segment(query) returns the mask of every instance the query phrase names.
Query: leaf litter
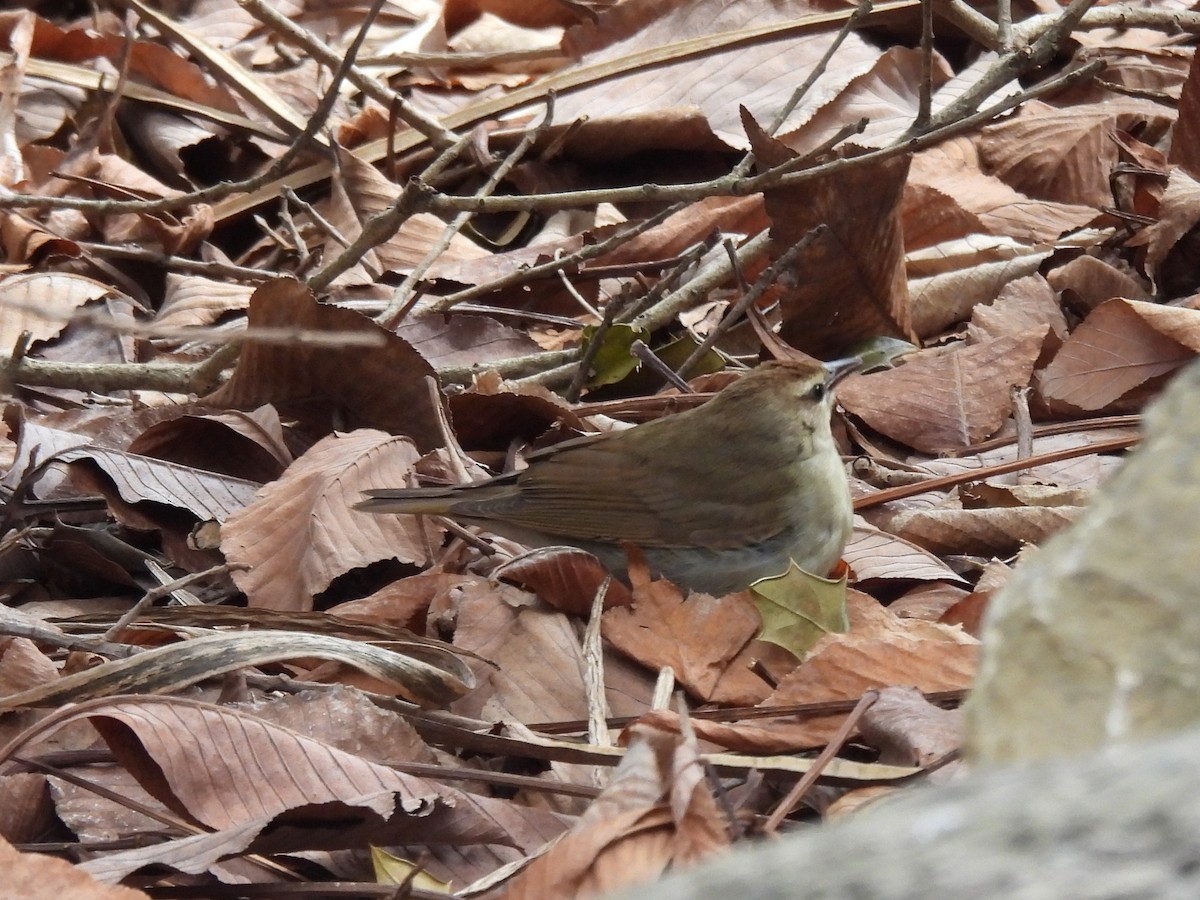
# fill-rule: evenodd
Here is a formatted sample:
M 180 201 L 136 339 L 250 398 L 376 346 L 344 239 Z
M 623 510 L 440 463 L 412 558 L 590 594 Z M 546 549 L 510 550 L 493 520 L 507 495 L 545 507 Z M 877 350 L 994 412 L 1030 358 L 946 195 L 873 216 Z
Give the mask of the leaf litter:
M 1083 510 L 1138 435 L 1137 413 L 1197 351 L 1200 76 L 1172 14 L 1137 30 L 1055 12 L 1014 24 L 1027 43 L 1027 69 L 1002 68 L 1024 50 L 938 20 L 927 60 L 915 4 L 601 3 L 588 14 L 564 5 L 422 0 L 338 7 L 209 1 L 78 19 L 43 5 L 0 14 L 0 335 L 4 337 L 0 832 L 12 882 L 47 897 L 64 889 L 41 881 L 46 841 L 75 843 L 89 861 L 56 869 L 75 896 L 153 896 L 158 887 L 355 881 L 374 896 L 377 861 L 398 858 L 470 896 L 584 896 L 650 880 L 759 834 L 865 693 L 881 692 L 787 822 L 844 814 L 928 767 L 931 779 L 959 741 L 954 706 L 972 684 L 987 602 L 1023 554 Z M 860 513 L 845 556 L 850 590 L 801 643 L 781 637 L 813 616 L 773 600 L 767 631 L 750 593 L 708 598 L 653 579 L 635 563 L 598 603 L 603 574 L 579 553 L 526 548 L 447 530 L 438 521 L 370 516 L 349 509 L 365 488 L 446 483 L 519 467 L 537 449 L 583 433 L 626 427 L 696 403 L 657 374 L 694 353 L 697 390 L 718 388 L 711 359 L 735 369 L 780 348 L 843 356 L 851 347 L 893 362 L 840 386 L 836 430 Z M 883 339 L 908 341 L 909 353 L 871 351 Z

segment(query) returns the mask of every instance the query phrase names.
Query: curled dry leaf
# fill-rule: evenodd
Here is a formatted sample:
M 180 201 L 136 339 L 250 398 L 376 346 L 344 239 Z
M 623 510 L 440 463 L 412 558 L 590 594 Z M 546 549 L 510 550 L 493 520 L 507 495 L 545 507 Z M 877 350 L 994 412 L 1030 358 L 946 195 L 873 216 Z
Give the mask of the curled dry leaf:
M 326 589 L 336 577 L 354 568 L 389 558 L 411 563 L 426 561 L 427 548 L 440 545 L 436 530 L 412 517 L 367 515 L 351 509 L 365 489 L 407 483 L 419 455 L 410 440 L 370 429 L 324 438 L 291 465 L 280 478 L 261 489 L 250 504 L 229 518 L 222 528 L 222 550 L 230 563 L 243 568 L 233 570 L 234 581 L 247 595 L 250 604 L 275 609 L 311 609 L 313 596 Z
M 1095 411 L 1106 409 L 1148 382 L 1173 372 L 1200 353 L 1200 311 L 1125 299 L 1114 299 L 1097 307 L 1073 332 L 1050 364 L 1038 376 L 1038 389 L 1047 402 L 1074 410 Z
M 407 342 L 353 311 L 317 302 L 311 291 L 293 278 L 281 278 L 259 287 L 250 300 L 248 324 L 251 333 L 260 328 L 275 339 L 251 342 L 244 349 L 231 379 L 204 401 L 215 406 L 252 410 L 270 402 L 285 417 L 296 419 L 316 434 L 326 434 L 339 422 L 343 428 L 373 427 L 409 436 L 423 451 L 437 447 L 441 439 L 426 379 L 435 375 L 432 368 Z
M 122 500 L 131 503 L 150 501 L 188 510 L 200 519 L 222 521 L 248 505 L 260 487 L 258 483 L 136 454 L 95 447 L 64 451 L 58 458 L 66 462 L 85 460 L 98 466 L 113 482 Z
M 544 547 L 527 552 L 506 563 L 495 573 L 496 577 L 516 583 L 535 593 L 548 604 L 562 611 L 585 617 L 590 614 L 596 592 L 600 589 L 609 573 L 593 555 L 573 547 Z M 629 605 L 634 601 L 630 591 L 620 580 L 610 579 L 604 599 L 604 609 Z
M 942 709 L 926 700 L 920 691 L 910 687 L 899 686 L 881 689 L 875 702 L 862 717 L 859 726 L 866 743 L 880 751 L 880 762 L 893 765 L 927 765 L 960 748 L 963 726 L 961 709 Z
M 509 900 L 591 896 L 657 878 L 668 868 L 692 863 L 718 852 L 729 843 L 728 830 L 709 788 L 693 734 L 681 734 L 678 717 L 661 711 L 643 717 L 627 729 L 628 749 L 609 783 L 569 833 L 544 854 L 531 862 L 510 884 L 504 896 Z
M 445 704 L 473 687 L 476 679 L 463 662 L 449 649 L 439 651 L 428 643 L 415 646 L 411 655 L 337 637 L 296 632 L 276 631 L 214 634 L 149 650 L 124 659 L 112 660 L 42 686 L 0 698 L 0 711 L 49 706 L 124 693 L 158 693 L 178 690 L 209 678 L 246 667 L 306 657 L 334 660 L 360 670 L 392 686 L 398 694 L 411 701 L 428 705 Z

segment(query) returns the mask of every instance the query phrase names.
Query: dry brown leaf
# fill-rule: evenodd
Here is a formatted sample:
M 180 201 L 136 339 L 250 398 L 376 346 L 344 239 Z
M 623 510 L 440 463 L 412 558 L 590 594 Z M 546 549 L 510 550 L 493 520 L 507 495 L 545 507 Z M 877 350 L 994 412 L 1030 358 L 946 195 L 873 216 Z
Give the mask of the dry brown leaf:
M 970 591 L 960 586 L 943 582 L 937 582 L 928 584 L 921 584 L 908 591 L 904 595 L 888 604 L 889 611 L 900 617 L 907 618 L 922 619 L 928 621 L 944 621 L 942 617 L 946 611 L 964 598 L 970 595 Z
M 530 28 L 543 28 L 553 25 L 565 27 L 575 23 L 582 18 L 582 13 L 577 9 L 552 0 L 446 0 L 443 6 L 442 15 L 447 35 L 452 36 L 485 13 L 489 13 L 510 22 Z
M 540 603 L 533 595 L 504 584 L 495 588 L 481 582 L 462 586 L 455 594 L 455 645 L 492 662 L 494 666 L 474 666 L 480 686 L 453 704 L 454 713 L 492 721 L 511 719 L 525 723 L 585 719 L 587 714 L 584 696 L 584 660 L 575 628 L 565 615 Z
M 986 590 L 976 590 L 948 609 L 939 621 L 947 625 L 958 626 L 973 637 L 980 638 L 987 611 L 991 601 L 992 593 Z
M 931 72 L 927 75 L 921 70 L 925 61 L 920 50 L 904 47 L 894 47 L 885 51 L 867 71 L 853 79 L 799 128 L 779 136 L 783 143 L 801 153 L 811 151 L 832 138 L 848 124 L 861 119 L 867 119 L 866 129 L 853 137 L 854 144 L 875 149 L 889 145 L 908 130 L 919 108 L 920 86 L 925 80 L 930 83 L 935 94 L 932 108 L 935 113 L 941 106 L 936 92 L 955 75 L 942 55 L 935 52 L 930 60 Z
M 1046 277 L 1054 290 L 1068 296 L 1073 308 L 1090 311 L 1104 302 L 1117 297 L 1135 300 L 1150 300 L 1151 296 L 1145 283 L 1133 273 L 1118 267 L 1113 263 L 1085 254 L 1075 258 L 1049 272 Z
M 253 292 L 252 287 L 223 280 L 215 280 L 196 275 L 184 275 L 171 273 L 167 275 L 166 291 L 163 303 L 154 319 L 154 325 L 162 329 L 178 329 L 211 325 L 233 312 L 247 309 Z
M 928 351 L 910 356 L 904 365 L 895 370 L 847 378 L 838 388 L 838 400 L 848 411 L 888 437 L 929 453 L 964 448 L 994 434 L 1012 408 L 1011 388 L 1028 384 L 1048 329 L 1042 326 L 1013 337 L 1003 336 L 976 345 L 939 353 Z
M 931 338 L 969 317 L 978 305 L 992 302 L 1008 283 L 1034 274 L 1050 255 L 1050 251 L 1017 246 L 1009 240 L 972 236 L 951 246 L 941 245 L 921 251 L 925 258 L 919 262 L 909 255 L 910 271 L 919 268 L 924 271 L 930 258 L 935 258 L 940 269 L 943 262 L 951 262 L 954 266 L 931 276 L 910 278 L 909 284 L 914 332 L 924 338 Z
M 1016 336 L 1040 326 L 1048 326 L 1057 337 L 1065 338 L 1068 328 L 1066 318 L 1048 281 L 1040 275 L 1032 275 L 1007 283 L 992 304 L 975 306 L 967 331 L 970 342 L 977 343 L 1004 335 Z
M 414 347 L 430 364 L 439 368 L 468 365 L 482 370 L 488 362 L 533 354 L 539 347 L 524 331 L 509 327 L 490 318 L 475 316 L 426 316 L 407 319 L 397 327 L 396 333 Z
M 587 552 L 571 547 L 547 547 L 532 550 L 515 558 L 497 570 L 496 576 L 517 584 L 537 594 L 539 598 L 558 610 L 586 618 L 592 609 L 594 597 L 608 577 L 609 581 L 604 598 L 604 609 L 631 605 L 633 598 L 627 587 L 619 580 L 613 579 L 597 558 Z
M 888 687 L 880 691 L 876 700 L 861 718 L 859 726 L 866 743 L 880 751 L 880 763 L 892 765 L 927 765 L 958 749 L 962 738 L 963 717 L 960 709 L 943 709 L 927 701 L 920 691 L 910 687 Z
M 1149 382 L 1157 382 L 1189 361 L 1200 351 L 1200 311 L 1114 298 L 1098 307 L 1073 332 L 1050 364 L 1039 375 L 1037 381 L 1039 392 L 1049 403 L 1075 410 L 1095 411 L 1113 408 L 1117 401 Z
M 293 460 L 278 414 L 271 406 L 247 412 L 235 410 L 208 415 L 198 412 L 151 425 L 129 444 L 128 452 L 212 471 L 221 472 L 261 484 L 278 477 Z
M 718 700 L 719 689 L 728 690 L 730 686 L 720 684 L 727 671 L 738 665 L 739 654 L 761 629 L 761 620 L 751 600 L 743 592 L 719 598 L 694 592 L 685 599 L 680 590 L 668 581 L 641 581 L 634 577 L 633 604 L 629 607 L 610 609 L 603 616 L 602 634 L 607 642 L 627 656 L 654 670 L 670 665 L 680 683 L 702 701 Z
M 243 713 L 194 701 L 175 698 L 130 700 L 80 705 L 58 718 L 55 726 L 86 716 L 100 730 L 113 753 L 160 800 L 177 813 L 217 830 L 212 834 L 166 842 L 155 847 L 97 858 L 86 868 L 109 879 L 146 865 L 165 862 L 183 871 L 203 872 L 222 855 L 250 847 L 259 852 L 360 846 L 364 843 L 430 842 L 501 843 L 531 851 L 562 830 L 561 818 L 546 813 L 516 808 L 506 802 L 470 794 L 404 774 Z M 274 819 L 289 812 L 289 828 L 266 831 Z
M 694 736 L 680 734 L 678 716 L 658 711 L 642 718 L 627 729 L 628 749 L 607 787 L 588 809 L 574 828 L 547 852 L 531 862 L 509 886 L 504 896 L 510 900 L 556 897 L 588 897 L 658 878 L 668 868 L 696 862 L 724 848 L 729 842 L 727 829 L 707 784 Z
M 78 244 L 64 237 L 62 233 L 56 233 L 20 215 L 5 211 L 0 216 L 0 241 L 11 266 L 20 262 L 37 263 L 51 256 L 78 257 L 82 251 Z
M 301 734 L 330 746 L 366 759 L 385 762 L 398 761 L 434 764 L 440 758 L 421 737 L 409 721 L 373 703 L 362 692 L 350 687 L 334 686 L 319 693 L 269 695 L 231 706 L 234 710 L 249 714 L 263 721 Z
M 40 20 L 34 51 L 57 61 L 75 62 L 103 57 L 116 66 L 124 52 L 129 51 L 129 71 L 183 99 L 191 100 L 208 107 L 232 112 L 238 109 L 237 102 L 225 88 L 215 85 L 196 64 L 188 61 L 164 44 L 148 41 L 134 41 L 129 48 L 125 39 L 117 33 L 98 34 L 91 28 L 61 29 L 48 21 Z
M 43 653 L 37 649 L 37 644 L 26 638 L 14 637 L 0 640 L 0 697 L 16 693 L 43 685 L 53 683 L 59 678 L 58 667 Z M 0 834 L 10 834 L 1 829 Z
M 1003 509 L 946 509 L 911 512 L 897 516 L 890 524 L 904 538 L 940 555 L 957 554 L 1004 557 L 1012 554 L 1024 543 L 1037 543 L 1074 521 L 1082 511 L 1083 507 L 1020 507 Z
M 783 273 L 781 337 L 794 347 L 821 358 L 837 354 L 846 344 L 864 335 L 897 337 L 913 341 L 898 213 L 900 197 L 908 167 L 908 157 L 900 156 L 872 165 L 844 169 L 795 187 L 769 188 L 764 192 L 771 229 L 773 252 L 776 256 L 806 237 L 818 225 L 827 228 L 800 256 L 794 272 Z M 757 159 L 765 166 L 779 166 L 798 155 L 769 135 L 747 114 L 743 120 Z
M 646 109 L 661 111 L 675 107 L 699 107 L 715 135 L 731 147 L 746 149 L 738 108 L 745 106 L 756 118 L 768 121 L 796 89 L 796 71 L 806 71 L 817 63 L 835 36 L 839 23 L 832 23 L 822 32 L 758 44 L 752 53 L 731 49 L 635 72 L 559 98 L 555 115 L 564 119 L 593 116 L 598 108 L 611 115 Z M 708 0 L 636 0 L 615 5 L 592 21 L 568 30 L 563 42 L 564 50 L 590 65 L 687 39 L 796 19 L 797 9 L 755 0 L 733 4 Z M 798 121 L 876 59 L 878 51 L 853 32 L 837 51 L 838 64 L 827 68 L 789 120 Z
M 1122 463 L 1119 456 L 1082 455 L 1056 463 L 1040 465 L 1026 471 L 1025 476 L 1030 482 L 1087 490 L 1092 490 Z M 1035 436 L 1033 443 L 1033 454 L 1038 454 L 1063 451 L 1095 445 L 1117 439 L 1137 440 L 1138 432 L 1136 427 L 1124 426 L 1073 431 L 1064 433 Z M 1010 462 L 1017 458 L 1017 447 L 1015 441 L 971 456 L 930 459 L 921 463 L 919 470 L 937 476 L 962 473 L 987 466 Z M 931 498 L 927 506 L 936 506 L 942 497 Z
M 65 897 L 79 898 L 79 900 L 148 900 L 148 895 L 132 888 L 102 884 L 75 865 L 63 859 L 53 858 L 41 853 L 18 853 L 6 839 L 0 837 L 0 867 L 5 873 L 5 890 L 24 900 L 54 900 Z
M 764 706 L 858 699 L 867 690 L 898 685 L 915 687 L 923 692 L 966 689 L 972 683 L 978 655 L 978 642 L 957 628 L 894 616 L 871 598 L 852 590 L 847 597 L 852 626 L 850 633 L 825 636 L 796 670 L 783 679 Z M 812 717 L 797 723 L 771 722 L 762 727 L 795 747 L 818 746 L 826 742 L 841 724 L 843 714 Z
M 171 210 L 141 214 L 135 213 L 101 216 L 104 239 L 118 243 L 126 241 L 157 247 L 170 254 L 187 253 L 196 248 L 210 233 L 214 225 L 211 208 L 202 204 L 176 211 Z M 113 154 L 93 151 L 65 158 L 59 168 L 63 176 L 76 176 L 87 180 L 94 194 L 103 199 L 159 199 L 179 196 L 181 192 L 169 187 L 129 161 Z
M 366 597 L 335 605 L 327 611 L 330 615 L 356 622 L 399 626 L 423 633 L 426 613 L 435 599 L 470 586 L 482 585 L 487 581 L 476 575 L 447 573 L 435 569 L 394 581 Z
M 441 543 L 435 530 L 411 517 L 370 515 L 352 510 L 363 490 L 406 483 L 420 454 L 409 440 L 375 431 L 363 430 L 324 438 L 291 465 L 280 478 L 262 488 L 251 503 L 230 517 L 222 526 L 221 547 L 228 561 L 234 565 L 234 580 L 247 595 L 249 604 L 274 609 L 311 609 L 314 596 L 349 569 L 392 558 L 411 563 L 425 561 L 426 548 Z
M 853 572 L 858 583 L 874 579 L 959 580 L 958 576 L 944 563 L 926 550 L 900 538 L 869 525 L 859 519 L 855 524 L 850 541 L 843 554 L 843 558 Z
M 73 274 L 48 272 L 10 276 L 0 281 L 0 344 L 9 352 L 22 332 L 28 331 L 35 341 L 43 341 L 58 336 L 84 306 L 112 293 L 112 287 L 91 278 Z
M 205 399 L 206 404 L 250 410 L 271 403 L 284 415 L 300 420 L 320 435 L 338 428 L 372 427 L 409 435 L 423 451 L 432 449 L 442 442 L 425 377 L 435 375 L 428 363 L 407 343 L 354 312 L 318 303 L 307 287 L 290 278 L 280 278 L 257 289 L 250 302 L 249 328 L 283 329 L 295 338 L 281 343 L 252 343 L 244 349 L 230 381 Z M 306 331 L 344 337 L 313 346 L 302 340 L 299 333 Z M 346 338 L 361 338 L 356 344 L 345 345 Z
M 54 810 L 51 805 L 46 775 L 39 773 L 15 773 L 8 775 L 0 776 L 0 841 L 11 840 L 20 843 L 33 843 L 54 827 Z M 6 864 L 5 871 L 11 871 Z
M 1200 178 L 1200 68 L 1193 55 L 1179 98 L 1176 121 L 1172 129 L 1171 145 L 1168 155 L 1169 162 L 1178 166 L 1193 178 Z
M 101 448 L 81 448 L 62 452 L 58 458 L 65 462 L 85 461 L 95 464 L 111 479 L 121 499 L 130 504 L 148 501 L 186 509 L 199 519 L 223 521 L 249 504 L 260 486 L 257 482 L 215 473 L 135 454 Z
M 1157 220 L 1126 241 L 1129 247 L 1146 247 L 1145 266 L 1160 293 L 1175 293 L 1195 286 L 1197 273 L 1193 242 L 1188 237 L 1200 219 L 1200 182 L 1178 167 L 1170 172 L 1157 209 Z
M 1078 104 L 1057 108 L 1040 101 L 1026 102 L 1014 118 L 984 128 L 979 144 L 980 157 L 991 173 L 1015 189 L 1031 197 L 1101 208 L 1113 202 L 1108 178 L 1119 153 L 1112 137 L 1117 130 L 1141 132 L 1143 140 L 1150 141 L 1152 135 L 1164 133 L 1174 118 L 1166 106 L 1139 99 L 1110 97 L 1103 102 L 1088 105 Z
M 333 220 L 347 240 L 357 239 L 365 221 L 393 206 L 399 196 L 400 186 L 382 176 L 376 168 L 367 164 L 340 147 L 338 152 L 339 168 L 353 216 L 353 221 Z M 404 272 L 416 266 L 446 229 L 446 224 L 434 215 L 424 213 L 410 216 L 393 236 L 371 249 L 385 270 Z M 455 235 L 438 259 L 447 264 L 489 257 L 489 252 L 460 233 Z M 340 252 L 331 246 L 330 252 Z
M 976 143 L 969 138 L 961 137 L 941 142 L 913 156 L 906 195 L 904 227 L 906 243 L 910 238 L 910 226 L 922 233 L 930 229 L 927 219 L 934 213 L 908 200 L 907 190 L 922 187 L 937 191 L 939 206 L 947 208 L 941 215 L 957 210 L 975 217 L 982 226 L 980 233 L 1011 237 L 1022 244 L 1037 245 L 1056 240 L 1060 235 L 1086 225 L 1096 217 L 1096 210 L 1086 206 L 1028 197 L 983 169 Z M 970 231 L 953 236 L 965 237 Z

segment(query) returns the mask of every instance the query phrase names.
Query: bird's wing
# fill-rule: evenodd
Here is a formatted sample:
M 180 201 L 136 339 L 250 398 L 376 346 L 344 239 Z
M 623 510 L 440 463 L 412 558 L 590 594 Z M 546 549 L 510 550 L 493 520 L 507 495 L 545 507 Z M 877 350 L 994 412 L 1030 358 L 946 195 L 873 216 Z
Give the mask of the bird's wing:
M 454 513 L 505 520 L 530 529 L 577 540 L 612 541 L 627 540 L 645 547 L 691 545 L 721 549 L 771 537 L 782 529 L 780 494 L 784 472 L 763 472 L 765 455 L 777 459 L 780 448 L 758 448 L 742 434 L 737 442 L 752 458 L 730 460 L 727 448 L 733 444 L 718 426 L 706 432 L 707 452 L 697 453 L 695 448 L 668 448 L 648 451 L 647 425 L 642 425 L 634 441 L 624 437 L 628 432 L 580 443 L 539 460 L 518 477 L 519 490 L 476 500 L 463 496 Z

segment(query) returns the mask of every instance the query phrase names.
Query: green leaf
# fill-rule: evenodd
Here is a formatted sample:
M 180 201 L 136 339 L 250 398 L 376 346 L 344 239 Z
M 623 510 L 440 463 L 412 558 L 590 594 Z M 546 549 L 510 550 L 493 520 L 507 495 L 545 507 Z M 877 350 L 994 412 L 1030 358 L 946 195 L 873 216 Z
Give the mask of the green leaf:
M 594 356 L 589 374 L 588 386 L 593 388 L 618 383 L 624 379 L 637 368 L 640 362 L 630 351 L 635 340 L 649 341 L 649 332 L 644 329 L 635 329 L 626 324 L 613 324 L 602 337 L 600 347 Z M 584 343 L 590 343 L 594 338 L 596 327 L 590 326 L 584 330 Z
M 838 581 L 830 581 L 807 572 L 792 562 L 784 574 L 756 581 L 749 589 L 763 621 L 761 639 L 781 646 L 802 658 L 821 637 L 830 632 L 845 632 L 849 630 L 846 602 L 847 583 L 845 573 Z
M 690 334 L 685 334 L 655 350 L 655 354 L 672 370 L 677 370 L 700 345 Z M 711 348 L 691 370 L 688 377 L 719 372 L 725 368 L 726 360 L 721 354 Z
M 846 348 L 844 356 L 858 356 L 863 362 L 861 369 L 863 373 L 893 368 L 898 358 L 916 351 L 916 347 L 912 344 L 897 338 L 878 336 L 859 341 Z
M 371 846 L 371 858 L 377 883 L 383 885 L 402 885 L 415 869 L 416 873 L 408 884 L 412 887 L 431 892 L 450 895 L 451 883 L 438 880 L 410 861 L 391 854 L 381 848 Z

